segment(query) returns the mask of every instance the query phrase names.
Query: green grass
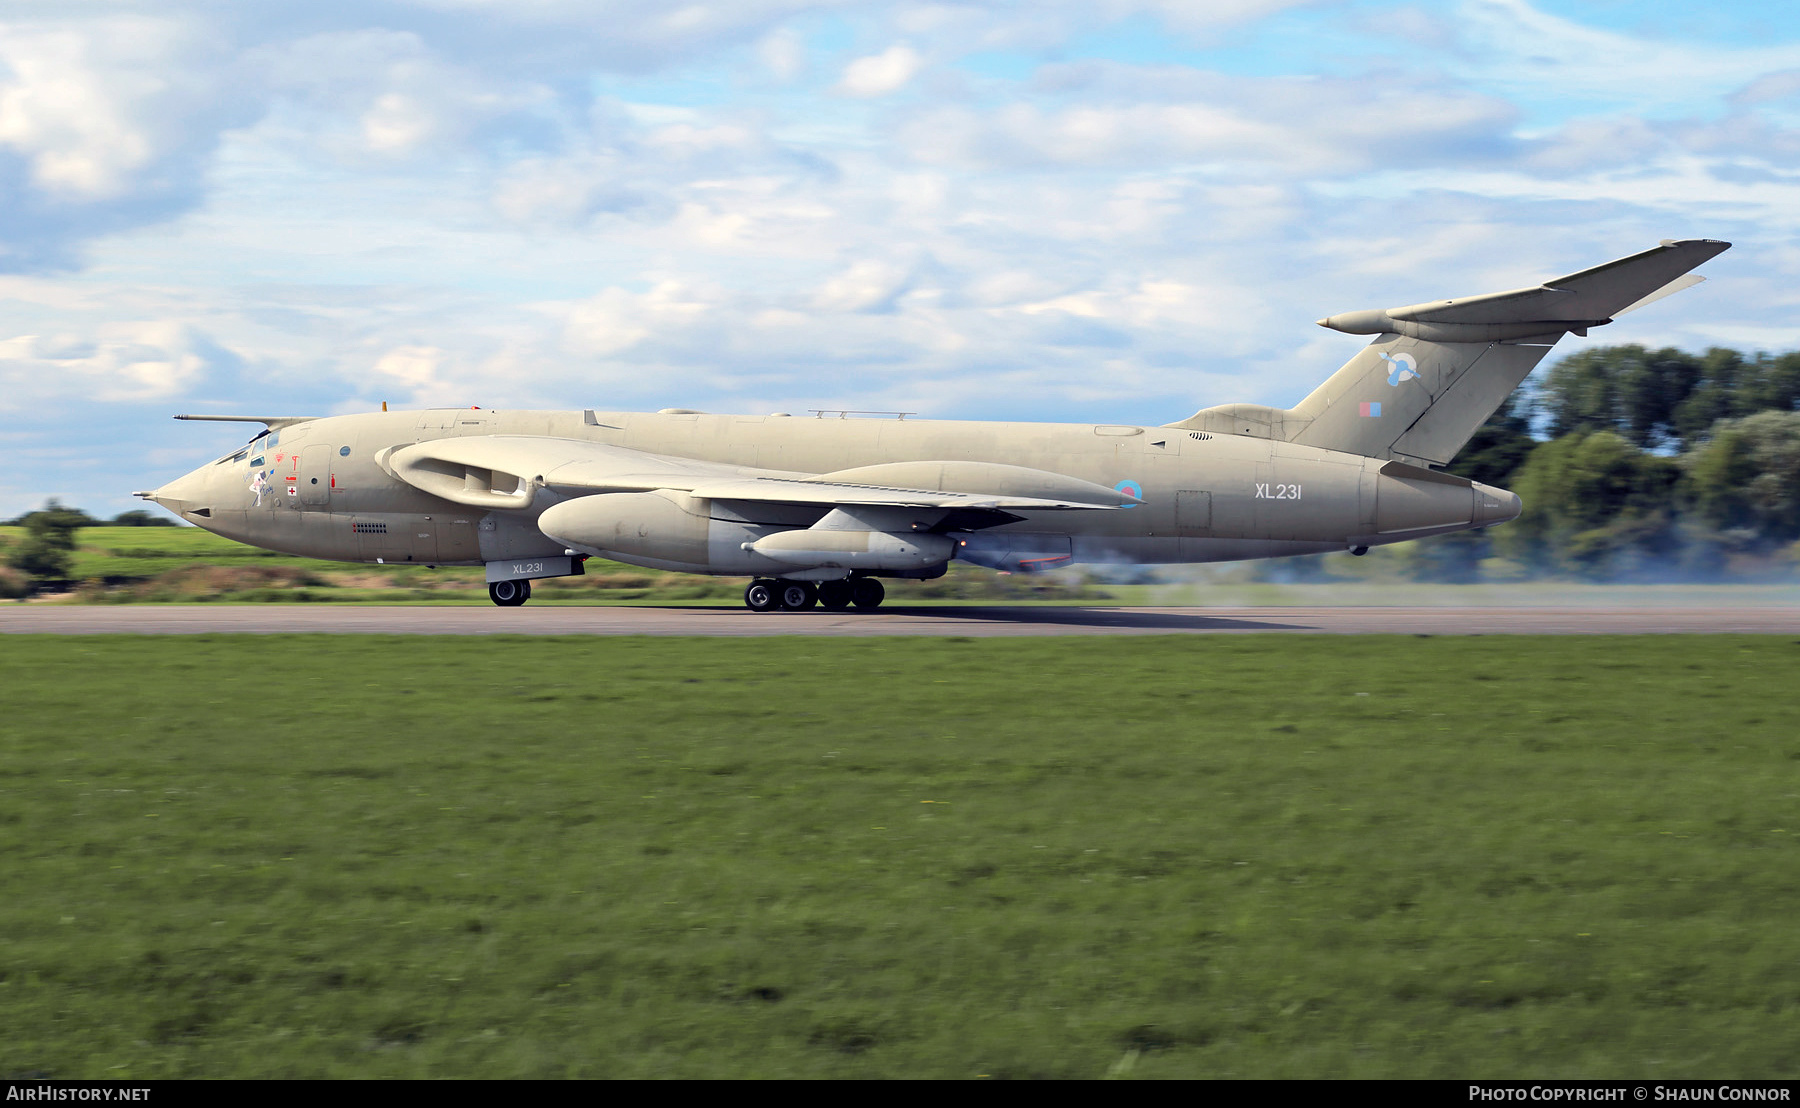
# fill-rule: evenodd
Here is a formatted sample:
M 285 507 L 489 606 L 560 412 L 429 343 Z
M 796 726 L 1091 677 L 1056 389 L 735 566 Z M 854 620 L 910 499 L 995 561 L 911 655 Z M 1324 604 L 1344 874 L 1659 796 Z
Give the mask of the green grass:
M 103 526 L 83 528 L 76 532 L 77 549 L 72 570 L 81 579 L 110 577 L 143 578 L 192 565 L 197 559 L 213 564 L 303 564 L 309 567 L 342 567 L 335 563 L 298 559 L 242 544 L 194 527 L 147 527 Z M 24 527 L 0 527 L 0 548 L 21 541 L 26 533 Z
M 85 583 L 77 598 L 90 602 L 230 602 L 489 603 L 481 567 L 428 567 L 421 565 L 369 565 L 302 558 L 249 546 L 197 528 L 99 527 L 80 529 L 72 576 Z M 594 560 L 586 576 L 540 582 L 536 593 L 545 601 L 584 599 L 677 601 L 717 597 L 741 602 L 742 585 Z M 23 527 L 0 527 L 0 553 L 24 536 Z
M 80 529 L 71 572 L 80 585 L 73 599 L 88 603 L 263 603 L 490 604 L 481 567 L 431 567 L 423 565 L 374 565 L 301 558 L 252 547 L 196 528 L 91 527 Z M 583 575 L 535 582 L 533 604 L 697 604 L 740 605 L 747 578 L 711 577 L 652 570 L 594 558 Z M 1109 593 L 1073 580 L 998 575 L 978 567 L 958 563 L 944 577 L 930 582 L 892 581 L 886 586 L 893 601 L 910 603 L 1022 601 L 1083 602 L 1108 599 Z M 0 561 L 9 545 L 23 538 L 24 528 L 0 526 Z
M 1461 585 L 1381 579 L 1283 584 L 1245 579 L 1253 563 L 1159 568 L 1165 582 L 1150 584 L 1099 584 L 1084 580 L 1085 571 L 1040 577 L 1004 576 L 964 563 L 953 563 L 947 576 L 931 582 L 887 581 L 890 599 L 905 604 L 1031 603 L 1146 606 L 1547 606 L 1690 607 L 1793 605 L 1800 602 L 1800 584 L 1764 582 L 1717 584 L 1613 584 L 1543 581 Z M 480 567 L 380 566 L 305 559 L 250 547 L 196 528 L 91 527 L 80 530 L 73 575 L 83 583 L 73 599 L 88 603 L 216 603 L 489 604 Z M 714 578 L 653 570 L 594 559 L 583 576 L 541 580 L 534 585 L 534 605 L 740 605 L 746 578 Z M 0 559 L 24 529 L 0 527 Z
M 900 639 L 896 640 L 302 636 L 6 637 L 0 643 L 0 1074 L 66 1077 L 263 1076 L 779 1076 L 1788 1077 L 1800 1076 L 1800 701 L 1800 644 L 1778 637 Z

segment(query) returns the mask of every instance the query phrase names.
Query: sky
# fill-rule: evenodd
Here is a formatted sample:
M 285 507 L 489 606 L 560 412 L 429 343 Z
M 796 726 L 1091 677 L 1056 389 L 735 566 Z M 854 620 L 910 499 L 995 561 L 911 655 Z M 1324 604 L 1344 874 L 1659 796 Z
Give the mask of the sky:
M 314 416 L 404 406 L 720 411 L 899 410 L 937 418 L 1167 423 L 1219 402 L 1295 403 L 1367 341 L 1314 327 L 1327 314 L 1516 288 L 1651 247 L 1661 238 L 1720 237 L 1737 245 L 1704 268 L 1709 282 L 1558 347 L 1555 357 L 1599 343 L 1800 350 L 1800 9 L 1790 3 L 1585 0 L 1052 0 L 918 3 L 817 0 L 316 0 L 304 5 L 218 0 L 9 0 L 0 24 L 0 519 L 57 498 L 104 516 L 249 437 L 251 427 L 173 422 L 176 412 Z

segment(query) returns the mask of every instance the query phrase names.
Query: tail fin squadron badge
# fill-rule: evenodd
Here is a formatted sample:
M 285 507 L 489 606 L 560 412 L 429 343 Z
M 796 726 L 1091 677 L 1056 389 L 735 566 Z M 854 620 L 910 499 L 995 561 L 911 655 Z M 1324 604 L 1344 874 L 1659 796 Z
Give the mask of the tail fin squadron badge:
M 1405 353 L 1390 355 L 1384 352 L 1379 356 L 1391 365 L 1387 384 L 1396 387 L 1407 379 L 1415 380 L 1421 377 L 1416 367 L 1416 362 L 1412 355 Z

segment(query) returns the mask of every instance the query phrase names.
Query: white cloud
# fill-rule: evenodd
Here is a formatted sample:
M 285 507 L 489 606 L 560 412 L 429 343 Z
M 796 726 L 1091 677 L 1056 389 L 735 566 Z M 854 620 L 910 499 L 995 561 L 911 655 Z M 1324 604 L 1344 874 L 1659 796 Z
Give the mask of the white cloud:
M 703 323 L 712 306 L 694 290 L 676 281 L 663 281 L 643 294 L 612 287 L 568 309 L 563 334 L 563 347 L 575 354 L 604 357 L 620 354 L 659 333 L 672 336 Z
M 866 259 L 853 264 L 824 283 L 817 291 L 813 301 L 820 310 L 838 312 L 861 312 L 878 311 L 890 308 L 898 295 L 905 290 L 912 277 L 912 266 L 889 261 Z
M 745 213 L 696 202 L 688 202 L 680 205 L 676 217 L 669 225 L 669 232 L 705 247 L 728 248 L 742 244 L 752 225 L 752 218 Z
M 690 156 L 715 151 L 749 151 L 760 145 L 763 137 L 752 127 L 728 123 L 709 126 L 684 123 L 676 123 L 650 130 L 642 139 L 648 146 L 665 148 L 684 156 Z
M 504 218 L 517 223 L 574 223 L 584 219 L 596 210 L 607 207 L 606 197 L 622 198 L 623 194 L 608 186 L 617 182 L 622 171 L 621 160 L 611 154 L 597 153 L 566 159 L 533 159 L 514 164 L 497 183 L 494 192 L 494 204 Z
M 1753 104 L 1786 99 L 1800 93 L 1800 69 L 1790 69 L 1761 75 L 1729 98 L 1734 102 L 1741 104 Z
M 0 142 L 29 160 L 32 182 L 45 192 L 80 201 L 115 198 L 132 186 L 137 175 L 184 140 L 183 124 L 196 114 L 208 115 L 205 100 L 217 92 L 209 79 L 218 64 L 206 35 L 178 20 L 125 16 L 54 23 L 0 22 Z
M 911 81 L 923 65 L 924 58 L 909 46 L 900 43 L 880 53 L 859 58 L 846 65 L 838 86 L 839 91 L 854 97 L 878 97 L 897 91 Z
M 1673 148 L 1669 137 L 1649 122 L 1635 117 L 1577 119 L 1538 140 L 1519 166 L 1548 174 L 1568 174 L 1622 164 L 1643 165 L 1655 155 Z
M 1156 14 L 1170 27 L 1190 33 L 1209 33 L 1246 24 L 1284 10 L 1318 3 L 1318 0 L 1142 0 L 1138 2 L 1127 1 L 1119 7 L 1140 9 Z
M 900 4 L 861 5 L 879 13 L 893 29 L 912 40 L 930 42 L 932 53 L 956 54 L 968 51 L 1010 49 L 1053 51 L 1088 33 L 1111 28 L 1134 17 L 1144 17 L 1166 35 L 1202 45 L 1213 45 L 1224 35 L 1284 10 L 1316 4 L 1321 0 L 1037 0 L 1029 4 L 977 2 L 967 3 L 925 1 Z
M 390 92 L 379 95 L 361 118 L 361 126 L 364 140 L 369 149 L 379 152 L 404 151 L 422 144 L 438 130 L 439 120 L 420 100 L 398 93 Z
M 128 175 L 148 162 L 152 152 L 151 138 L 125 117 L 128 105 L 108 95 L 92 68 L 83 64 L 86 42 L 76 34 L 15 31 L 0 38 L 0 51 L 13 77 L 0 90 L 0 142 L 24 153 L 31 160 L 33 182 L 47 191 L 67 191 L 83 197 L 113 196 L 124 187 Z
M 196 350 L 198 336 L 184 324 L 166 321 L 104 322 L 95 328 L 91 338 L 68 334 L 50 335 L 24 334 L 0 342 L 0 395 L 7 397 L 0 404 L 16 409 L 44 402 L 79 397 L 103 403 L 150 402 L 176 397 L 198 384 L 208 367 L 206 358 Z
M 807 67 L 807 54 L 803 38 L 791 28 L 781 28 L 765 36 L 757 45 L 757 54 L 763 66 L 776 81 L 784 83 L 794 81 L 804 73 Z
M 702 60 L 715 51 L 756 41 L 779 28 L 783 22 L 817 12 L 862 6 L 837 0 L 607 0 L 604 4 L 590 0 L 402 0 L 408 5 L 449 14 L 456 29 L 480 37 L 490 53 L 507 53 L 507 61 L 526 69 L 541 69 L 548 58 L 577 69 L 594 68 L 633 73 Z
M 1656 115 L 1632 99 L 1638 39 L 1610 32 L 1571 51 L 1558 24 L 1516 0 L 1472 4 L 1474 32 L 1418 16 L 1321 49 L 1370 59 L 1348 77 L 1266 72 L 1293 54 L 1262 53 L 1226 75 L 1192 64 L 1140 64 L 1085 31 L 1122 25 L 1186 37 L 1172 51 L 1260 45 L 1248 22 L 1290 4 L 1048 0 L 1038 5 L 915 2 L 459 3 L 388 4 L 379 25 L 352 4 L 310 9 L 305 19 L 251 6 L 235 17 L 171 0 L 137 43 L 119 37 L 128 20 L 1 20 L 0 103 L 0 197 L 0 245 L 20 258 L 35 232 L 93 245 L 93 266 L 76 276 L 0 277 L 0 401 L 32 410 L 34 433 L 84 443 L 102 426 L 157 450 L 191 450 L 206 428 L 145 426 L 144 410 L 357 410 L 380 402 L 770 411 L 836 406 L 916 410 L 936 417 L 1170 420 L 1217 401 L 1293 402 L 1357 348 L 1310 325 L 1324 313 L 1500 289 L 1621 255 L 1673 234 L 1746 239 L 1700 291 L 1612 327 L 1619 341 L 1692 338 L 1672 321 L 1703 319 L 1725 336 L 1784 334 L 1800 252 L 1800 131 L 1786 41 L 1753 51 L 1675 42 L 1651 51 L 1688 92 L 1655 89 Z M 1428 52 L 1389 41 L 1402 22 L 1412 34 L 1448 34 Z M 955 64 L 975 51 L 1012 51 L 995 66 Z M 1594 102 L 1545 114 L 1564 89 Z M 106 478 L 144 488 L 169 472 Z M 1038 63 L 1112 50 L 1114 60 Z M 63 480 L 45 466 L 22 489 Z M 1576 73 L 1588 46 L 1601 76 Z
M 1497 156 L 1512 143 L 1507 133 L 1515 113 L 1503 102 L 1451 88 L 1398 85 L 1381 80 L 1263 79 L 1184 74 L 1169 93 L 1180 98 L 1160 101 L 1119 99 L 1100 81 L 1087 103 L 1057 108 L 1019 99 L 990 111 L 943 105 L 920 111 L 900 132 L 909 150 L 923 162 L 977 167 L 1040 166 L 1128 167 L 1206 162 L 1235 173 L 1343 174 L 1385 165 Z M 1141 92 L 1142 75 L 1126 72 L 1123 92 Z
M 374 373 L 416 395 L 428 395 L 441 389 L 440 370 L 447 358 L 446 352 L 438 347 L 419 345 L 409 345 L 392 349 L 381 355 L 371 368 Z
M 1206 345 L 1213 355 L 1223 352 L 1242 353 L 1257 346 L 1250 326 L 1264 317 L 1267 309 L 1243 288 L 1217 279 L 1202 282 L 1153 277 L 1122 288 L 1083 291 L 1040 302 L 1019 305 L 1016 310 L 1027 316 L 1061 313 L 1090 320 L 1108 322 L 1139 332 L 1163 330 L 1181 334 L 1212 334 Z
M 1660 40 L 1592 27 L 1538 9 L 1525 0 L 1465 0 L 1449 21 L 1463 46 L 1454 62 L 1457 69 L 1486 87 L 1511 90 L 1525 96 L 1587 97 L 1638 112 L 1683 109 L 1703 98 L 1723 96 L 1743 86 L 1749 76 L 1800 67 L 1800 42 L 1745 47 L 1717 45 L 1692 39 Z
M 405 158 L 434 148 L 446 150 L 465 145 L 484 128 L 509 115 L 553 115 L 554 93 L 535 80 L 500 77 L 452 63 L 415 31 L 360 29 L 327 32 L 259 47 L 249 53 L 275 107 L 270 126 L 310 138 L 335 157 L 352 159 L 366 155 L 387 159 Z

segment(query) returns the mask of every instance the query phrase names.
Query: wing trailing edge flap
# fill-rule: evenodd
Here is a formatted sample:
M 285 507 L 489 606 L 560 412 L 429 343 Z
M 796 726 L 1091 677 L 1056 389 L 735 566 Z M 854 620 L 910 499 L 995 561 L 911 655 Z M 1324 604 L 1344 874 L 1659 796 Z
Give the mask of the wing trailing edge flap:
M 993 463 L 953 462 L 911 462 L 865 467 L 823 475 L 767 470 L 660 455 L 576 439 L 499 435 L 431 440 L 379 452 L 376 461 L 397 479 L 452 502 L 489 509 L 522 508 L 529 505 L 538 486 L 577 494 L 674 490 L 709 499 L 821 505 L 852 505 L 991 510 L 1109 510 L 1135 501 L 1134 497 L 1099 485 L 1049 472 Z
M 929 460 L 886 463 L 821 474 L 811 479 L 818 482 L 967 494 L 999 499 L 1021 507 L 1068 510 L 1089 509 L 1112 509 L 1139 502 L 1137 497 L 1119 490 L 1059 473 L 1003 463 L 944 460 Z
M 797 478 L 761 477 L 706 483 L 687 490 L 695 497 L 717 500 L 764 501 L 820 505 L 961 508 L 997 510 L 1102 510 L 1116 508 L 1117 504 L 1088 503 L 1033 497 L 887 487 Z

